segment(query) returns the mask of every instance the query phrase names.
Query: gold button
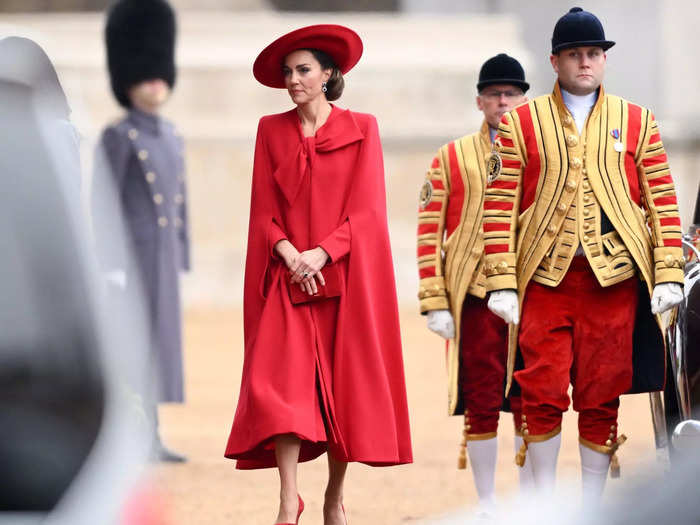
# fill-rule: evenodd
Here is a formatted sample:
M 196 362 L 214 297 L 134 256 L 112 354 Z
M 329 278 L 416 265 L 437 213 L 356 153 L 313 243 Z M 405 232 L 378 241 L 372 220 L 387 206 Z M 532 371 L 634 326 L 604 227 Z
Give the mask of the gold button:
M 590 230 L 593 226 L 592 222 L 584 222 L 584 230 Z
M 686 260 L 684 256 L 681 256 L 678 261 L 681 268 L 683 268 L 686 262 Z
M 586 216 L 590 215 L 590 209 L 586 208 L 584 208 L 583 213 L 584 216 Z
M 573 121 L 570 115 L 569 116 L 568 114 L 564 116 L 563 121 L 566 126 L 571 125 Z
M 469 415 L 469 410 L 467 409 L 465 409 L 465 417 L 468 413 Z
M 471 425 L 466 425 L 465 428 L 466 432 L 467 431 L 471 430 Z
M 131 128 L 128 132 L 128 137 L 132 140 L 136 140 L 138 137 L 139 133 L 137 129 L 133 128 Z
M 493 264 L 490 264 L 486 265 L 486 271 L 488 275 L 492 275 L 495 271 L 495 265 Z
M 523 432 L 524 435 L 529 435 L 529 431 L 528 429 L 524 429 Z
M 162 216 L 158 218 L 158 225 L 162 228 L 163 228 L 167 227 L 168 223 L 168 221 L 167 217 Z
M 469 417 L 465 415 L 465 423 L 469 423 L 470 422 L 470 418 Z
M 437 284 L 435 284 L 434 283 L 433 288 L 436 292 L 439 292 L 440 290 L 440 286 Z
M 181 204 L 184 202 L 184 198 L 183 195 L 179 194 L 176 194 L 174 198 L 174 202 L 177 204 Z M 475 254 L 475 255 L 480 253 L 478 250 L 474 250 Z
M 605 443 L 606 445 L 607 446 L 611 446 L 612 444 L 612 442 L 609 438 L 608 441 L 607 439 Z
M 586 194 L 584 194 L 583 199 L 584 202 L 588 203 L 591 199 L 590 195 Z
M 612 433 L 610 433 L 609 436 L 610 439 L 612 439 L 616 436 Z
M 507 272 L 508 270 L 508 266 L 507 262 L 503 261 L 502 261 L 497 265 L 497 269 L 498 273 L 502 274 Z
M 573 169 L 577 169 L 581 168 L 582 164 L 581 158 L 575 157 L 571 159 L 570 160 L 570 165 Z
M 527 421 L 527 416 L 523 414 L 521 418 L 523 422 Z
M 140 150 L 138 153 L 138 155 L 139 159 L 143 161 L 147 160 L 149 156 L 148 151 L 144 150 Z
M 576 181 L 572 180 L 569 180 L 566 184 L 566 189 L 568 192 L 572 192 L 576 189 L 577 185 Z
M 528 427 L 528 424 L 525 422 L 522 423 L 522 428 L 524 429 Z
M 156 178 L 156 174 L 154 172 L 150 171 L 146 173 L 146 181 L 147 179 L 148 183 L 152 184 L 154 183 Z
M 553 224 L 549 224 L 547 228 L 547 231 L 551 234 L 555 234 L 557 230 L 556 226 Z
M 568 135 L 566 138 L 566 142 L 569 147 L 573 147 L 577 145 L 578 143 L 578 138 L 574 135 Z
M 562 213 L 566 212 L 567 208 L 565 204 L 562 202 L 557 206 L 557 210 Z
M 153 197 L 154 202 L 159 205 L 162 204 L 163 200 L 163 198 L 162 194 L 156 193 Z
M 583 187 L 585 190 L 589 190 L 590 188 L 590 184 L 587 180 L 583 182 Z
M 611 425 L 610 430 L 613 431 L 614 431 L 616 427 L 614 426 L 616 425 Z
M 582 239 L 586 244 L 590 239 L 589 236 L 585 235 L 584 235 Z
M 585 167 L 582 168 L 582 173 L 585 174 L 587 174 L 587 168 Z
M 668 254 L 664 259 L 665 266 L 670 268 L 674 266 L 675 261 L 672 255 Z

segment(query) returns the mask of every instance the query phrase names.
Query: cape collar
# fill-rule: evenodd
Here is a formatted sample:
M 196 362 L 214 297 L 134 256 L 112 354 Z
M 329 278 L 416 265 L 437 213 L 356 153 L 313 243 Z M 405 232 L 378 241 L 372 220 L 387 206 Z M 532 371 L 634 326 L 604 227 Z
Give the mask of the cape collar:
M 313 137 L 304 137 L 296 109 L 287 112 L 287 116 L 291 123 L 295 127 L 299 143 L 293 154 L 279 164 L 273 175 L 290 206 L 295 201 L 307 170 L 313 166 L 313 162 L 317 153 L 325 153 L 339 149 L 364 139 L 364 135 L 359 128 L 351 111 L 345 110 L 332 106 L 331 114 L 326 122 L 319 128 Z

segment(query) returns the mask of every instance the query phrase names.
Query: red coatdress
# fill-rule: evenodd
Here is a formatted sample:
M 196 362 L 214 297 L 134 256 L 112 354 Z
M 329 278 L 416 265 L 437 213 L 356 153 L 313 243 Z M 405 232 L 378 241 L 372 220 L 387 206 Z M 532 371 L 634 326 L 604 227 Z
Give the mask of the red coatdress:
M 328 450 L 340 461 L 360 461 L 371 465 L 392 465 L 412 462 L 412 457 L 394 276 L 388 233 L 382 152 L 376 120 L 371 116 L 333 107 L 328 120 L 313 137 L 304 137 L 296 110 L 261 118 L 256 144 L 244 293 L 244 324 L 245 356 L 239 400 L 225 454 L 229 458 L 238 460 L 237 469 L 276 467 L 273 439 L 275 435 L 293 433 L 302 439 L 299 461 L 308 461 Z M 285 237 L 301 252 L 322 245 L 345 281 L 341 297 L 293 306 L 289 298 L 288 269 L 273 251 L 274 244 Z

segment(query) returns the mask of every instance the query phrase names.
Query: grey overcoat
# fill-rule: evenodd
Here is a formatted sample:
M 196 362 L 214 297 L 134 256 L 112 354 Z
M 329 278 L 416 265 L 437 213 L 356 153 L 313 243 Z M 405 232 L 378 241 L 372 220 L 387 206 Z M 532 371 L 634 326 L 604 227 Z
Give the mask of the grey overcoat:
M 133 262 L 129 264 L 122 257 L 107 257 L 106 270 L 126 270 L 128 286 L 142 285 L 149 313 L 152 336 L 153 362 L 157 384 L 156 399 L 161 402 L 182 402 L 184 398 L 179 272 L 189 270 L 190 266 L 183 141 L 172 124 L 159 117 L 133 109 L 123 120 L 105 129 L 101 137 L 99 154 L 105 159 L 111 175 L 126 233 L 133 255 Z M 101 184 L 97 176 L 92 184 Z M 116 253 L 107 249 L 103 253 Z

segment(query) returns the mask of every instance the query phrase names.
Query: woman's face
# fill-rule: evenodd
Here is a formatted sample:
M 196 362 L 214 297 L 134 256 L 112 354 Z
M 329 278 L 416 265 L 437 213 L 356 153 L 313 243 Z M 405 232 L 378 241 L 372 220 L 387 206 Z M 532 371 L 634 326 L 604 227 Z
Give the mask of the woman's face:
M 327 82 L 331 74 L 331 70 L 323 70 L 320 64 L 309 50 L 297 50 L 286 56 L 283 68 L 283 72 L 285 81 L 285 85 L 293 102 L 298 105 L 305 104 L 314 100 L 320 96 L 324 96 L 322 89 L 323 82 Z

